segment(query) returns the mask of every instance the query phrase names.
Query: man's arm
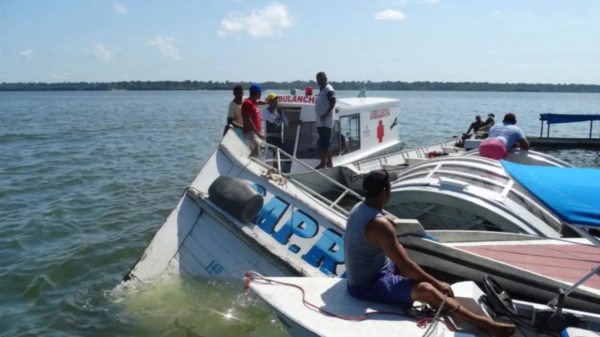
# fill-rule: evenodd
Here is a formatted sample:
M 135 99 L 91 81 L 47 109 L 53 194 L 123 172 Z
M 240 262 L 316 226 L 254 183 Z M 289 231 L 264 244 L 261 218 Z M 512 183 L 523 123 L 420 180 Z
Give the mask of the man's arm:
M 521 139 L 517 140 L 516 144 L 518 144 L 518 145 L 521 150 L 526 150 L 527 152 L 530 148 L 530 144 L 526 138 Z
M 323 120 L 327 118 L 332 112 L 335 106 L 336 102 L 335 92 L 333 91 L 329 91 L 327 95 L 329 100 L 329 106 L 325 114 L 321 116 L 322 121 Z
M 244 125 L 249 125 L 251 130 L 256 134 L 259 138 L 264 139 L 264 135 L 260 134 L 256 126 L 253 122 L 249 115 L 254 112 L 254 108 L 250 105 L 244 103 L 242 106 L 242 116 L 244 121 Z
M 379 217 L 370 221 L 365 230 L 365 236 L 371 243 L 378 244 L 386 255 L 391 259 L 398 268 L 402 275 L 415 281 L 427 282 L 431 284 L 439 290 L 443 292 L 450 292 L 447 285 L 439 281 L 427 273 L 419 266 L 409 258 L 404 248 L 400 244 L 397 239 L 394 227 L 393 220 L 388 217 Z M 447 294 L 452 297 L 452 293 Z
M 236 122 L 235 122 L 233 117 L 235 116 L 235 107 L 231 105 L 230 105 L 228 113 L 227 124 L 230 124 L 238 128 L 243 128 L 243 126 Z
M 472 122 L 467 132 L 468 135 L 471 130 L 472 129 L 474 129 L 473 124 Z
M 243 126 L 236 122 L 234 120 L 232 117 L 228 117 L 227 120 L 227 124 L 230 124 L 234 126 L 235 127 L 239 128 L 243 128 Z

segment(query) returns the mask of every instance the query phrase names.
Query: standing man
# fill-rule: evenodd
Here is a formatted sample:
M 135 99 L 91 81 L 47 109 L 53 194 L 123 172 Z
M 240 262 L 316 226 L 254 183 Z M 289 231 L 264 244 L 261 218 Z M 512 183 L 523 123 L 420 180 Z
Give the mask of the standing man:
M 255 83 L 251 85 L 249 89 L 250 97 L 243 101 L 241 109 L 243 120 L 243 135 L 248 144 L 248 146 L 251 151 L 250 156 L 261 156 L 262 154 L 260 147 L 262 141 L 265 137 L 262 134 L 262 123 L 259 109 L 257 104 L 260 100 L 261 96 L 264 91 L 261 86 Z
M 441 282 L 430 275 L 408 257 L 407 253 L 396 237 L 394 217 L 383 215 L 383 208 L 389 202 L 391 194 L 391 182 L 397 179 L 397 175 L 383 170 L 375 170 L 366 175 L 363 181 L 363 189 L 367 192 L 364 201 L 355 205 L 348 216 L 344 241 L 344 251 L 347 280 L 347 290 L 351 296 L 364 300 L 394 304 L 406 307 L 410 307 L 414 301 L 425 302 L 435 309 L 439 308 L 447 297 L 442 311 L 454 319 L 463 320 L 479 328 L 496 337 L 508 337 L 516 332 L 516 326 L 496 322 L 486 317 L 477 315 L 461 305 L 456 301 L 451 287 L 447 283 Z
M 530 150 L 530 145 L 528 141 L 525 137 L 523 131 L 515 125 L 517 122 L 516 117 L 513 113 L 509 113 L 504 116 L 503 124 L 493 126 L 489 132 L 488 138 L 481 143 L 479 149 L 479 154 L 483 157 L 499 160 L 507 158 L 507 150 L 514 147 L 517 147 L 523 150 Z
M 317 97 L 315 106 L 316 120 L 316 125 L 319 137 L 318 141 L 322 152 L 321 155 L 321 162 L 315 169 L 320 169 L 333 166 L 332 162 L 331 141 L 333 125 L 333 111 L 335 107 L 336 101 L 335 93 L 333 87 L 328 82 L 327 76 L 324 72 L 320 72 L 315 76 L 320 89 L 320 91 Z
M 228 110 L 227 123 L 224 134 L 225 134 L 230 126 L 231 126 L 234 132 L 244 141 L 243 132 L 243 119 L 241 111 L 241 107 L 245 97 L 243 96 L 244 92 L 242 85 L 236 85 L 233 90 L 234 99 L 230 103 Z
M 282 110 L 278 108 L 278 97 L 276 93 L 271 93 L 266 98 L 268 105 L 264 112 L 264 114 L 266 121 L 266 142 L 279 148 L 282 148 L 284 135 L 284 126 L 288 126 L 295 127 L 303 122 L 302 121 L 290 122 L 287 117 L 283 114 Z M 276 162 L 274 162 L 274 166 L 279 170 L 280 169 Z M 274 153 L 274 160 L 275 158 L 275 151 Z

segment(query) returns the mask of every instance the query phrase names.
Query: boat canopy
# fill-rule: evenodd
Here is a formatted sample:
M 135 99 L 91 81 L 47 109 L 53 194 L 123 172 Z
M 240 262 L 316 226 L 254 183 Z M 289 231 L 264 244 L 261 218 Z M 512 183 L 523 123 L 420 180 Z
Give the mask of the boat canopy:
M 540 114 L 540 121 L 546 121 L 547 124 L 553 124 L 570 123 L 590 121 L 596 121 L 596 120 L 600 121 L 600 114 L 562 114 L 546 113 L 544 114 Z
M 556 214 L 563 222 L 580 227 L 600 227 L 600 169 L 580 168 L 564 168 L 544 166 L 536 166 L 522 165 L 502 160 L 502 164 L 508 174 Z

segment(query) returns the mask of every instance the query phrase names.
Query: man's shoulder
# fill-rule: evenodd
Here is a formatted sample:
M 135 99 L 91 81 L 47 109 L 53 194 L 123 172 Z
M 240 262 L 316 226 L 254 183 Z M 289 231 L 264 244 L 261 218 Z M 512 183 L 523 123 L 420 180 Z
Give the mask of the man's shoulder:
M 334 91 L 334 89 L 332 85 L 328 83 L 325 87 L 325 89 L 327 89 L 329 91 Z

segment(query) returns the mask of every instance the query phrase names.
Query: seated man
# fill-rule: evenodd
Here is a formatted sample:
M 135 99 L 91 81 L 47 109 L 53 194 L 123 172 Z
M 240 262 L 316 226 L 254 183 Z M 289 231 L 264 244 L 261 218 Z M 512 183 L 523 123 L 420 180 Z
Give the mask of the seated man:
M 476 119 L 475 122 L 471 123 L 471 124 L 466 134 L 469 134 L 471 130 L 476 133 L 484 124 L 479 115 L 478 115 L 474 118 Z
M 504 116 L 503 124 L 493 126 L 489 132 L 488 138 L 481 143 L 479 149 L 479 154 L 483 157 L 499 160 L 507 158 L 507 152 L 509 148 L 517 147 L 523 150 L 529 150 L 530 145 L 524 135 L 523 131 L 515 125 L 517 122 L 516 117 L 513 113 L 509 113 Z
M 383 207 L 389 202 L 391 194 L 391 182 L 397 179 L 397 175 L 383 170 L 375 170 L 366 175 L 363 181 L 363 188 L 366 192 L 365 200 L 355 205 L 349 215 L 344 236 L 344 249 L 348 291 L 352 296 L 365 300 L 396 304 L 410 307 L 413 301 L 425 302 L 437 309 L 441 306 L 446 294 L 447 298 L 443 309 L 451 318 L 465 321 L 483 330 L 496 337 L 508 337 L 515 333 L 515 326 L 496 322 L 486 317 L 476 315 L 458 304 L 449 285 L 436 279 L 427 273 L 409 258 L 405 250 L 396 238 L 394 218 L 382 214 Z

